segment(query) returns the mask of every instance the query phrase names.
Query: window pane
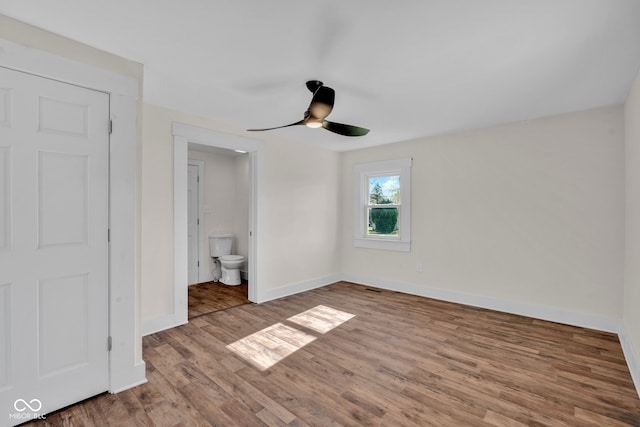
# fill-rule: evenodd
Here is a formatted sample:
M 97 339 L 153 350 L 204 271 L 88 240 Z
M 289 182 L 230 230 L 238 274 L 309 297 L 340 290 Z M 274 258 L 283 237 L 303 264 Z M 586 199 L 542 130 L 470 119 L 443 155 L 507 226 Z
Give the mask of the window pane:
M 397 176 L 385 176 L 369 177 L 369 204 L 387 204 L 391 203 L 396 204 L 400 204 L 400 176 L 396 175 Z
M 398 222 L 399 210 L 396 206 L 391 208 L 369 208 L 368 223 L 368 235 L 391 235 L 398 236 Z

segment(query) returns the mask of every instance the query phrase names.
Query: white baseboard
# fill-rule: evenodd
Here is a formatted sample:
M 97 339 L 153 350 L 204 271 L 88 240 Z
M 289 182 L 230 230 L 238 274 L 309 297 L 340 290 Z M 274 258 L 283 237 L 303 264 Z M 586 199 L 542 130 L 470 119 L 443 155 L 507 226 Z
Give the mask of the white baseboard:
M 342 280 L 342 274 L 334 274 L 328 276 L 304 281 L 265 291 L 259 293 L 256 303 L 261 303 L 307 291 L 325 286 Z
M 624 355 L 633 381 L 637 392 L 640 398 L 640 355 L 633 349 L 635 348 L 626 327 L 623 322 L 619 335 L 620 340 Z
M 125 384 L 120 384 L 114 387 L 109 389 L 109 393 L 114 394 L 118 393 L 145 383 L 147 382 L 146 375 L 146 365 L 144 361 L 134 365 L 132 375 L 130 381 Z
M 615 333 L 619 333 L 621 329 L 621 321 L 617 318 L 561 309 L 553 307 L 530 304 L 492 297 L 471 294 L 423 285 L 344 273 L 338 273 L 318 278 L 304 281 L 260 292 L 255 302 L 261 303 L 322 287 L 342 280 L 399 292 L 504 312 L 521 315 L 538 319 Z M 145 336 L 184 324 L 186 320 L 177 318 L 174 313 L 143 321 L 142 330 L 142 335 Z
M 142 336 L 146 336 L 155 333 L 168 329 L 176 327 L 181 325 L 187 323 L 187 321 L 183 319 L 178 319 L 174 313 L 150 319 L 143 321 L 142 328 Z
M 395 291 L 457 303 L 514 314 L 565 324 L 616 333 L 620 332 L 620 319 L 604 316 L 567 310 L 551 307 L 524 303 L 503 299 L 454 291 L 422 285 L 377 278 L 348 274 L 342 274 L 342 280 L 348 281 L 359 284 L 372 286 L 388 290 Z

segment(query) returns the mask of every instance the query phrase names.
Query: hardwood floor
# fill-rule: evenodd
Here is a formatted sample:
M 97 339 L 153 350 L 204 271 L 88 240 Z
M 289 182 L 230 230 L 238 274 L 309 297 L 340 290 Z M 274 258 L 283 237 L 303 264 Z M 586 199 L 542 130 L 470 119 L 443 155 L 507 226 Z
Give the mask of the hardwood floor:
M 209 282 L 201 283 L 189 286 L 188 291 L 188 318 L 191 319 L 198 316 L 233 307 L 240 305 L 249 303 L 248 296 L 248 284 L 244 280 L 242 284 L 235 286 L 226 285 L 219 282 Z
M 143 338 L 148 383 L 114 395 L 102 395 L 49 416 L 37 425 L 162 426 L 307 426 L 368 425 L 405 426 L 640 426 L 640 400 L 635 390 L 616 335 L 585 329 L 341 282 L 323 288 L 258 305 L 249 304 L 195 318 L 189 324 Z

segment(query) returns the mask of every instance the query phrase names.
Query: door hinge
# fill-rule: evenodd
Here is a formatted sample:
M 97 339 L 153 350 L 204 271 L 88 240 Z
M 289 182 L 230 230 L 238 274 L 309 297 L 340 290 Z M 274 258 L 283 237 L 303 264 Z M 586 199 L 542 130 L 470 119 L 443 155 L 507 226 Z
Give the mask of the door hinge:
M 109 120 L 108 131 L 109 134 L 112 134 L 113 132 L 113 121 L 111 120 Z
M 110 242 L 110 229 L 108 229 L 108 233 L 107 238 L 108 242 Z
M 199 217 L 197 220 L 197 225 L 201 224 L 200 223 Z
M 112 350 L 112 338 L 110 335 L 107 340 L 107 350 L 110 351 Z
M 198 260 L 197 262 L 197 266 L 199 267 L 200 266 L 200 262 Z

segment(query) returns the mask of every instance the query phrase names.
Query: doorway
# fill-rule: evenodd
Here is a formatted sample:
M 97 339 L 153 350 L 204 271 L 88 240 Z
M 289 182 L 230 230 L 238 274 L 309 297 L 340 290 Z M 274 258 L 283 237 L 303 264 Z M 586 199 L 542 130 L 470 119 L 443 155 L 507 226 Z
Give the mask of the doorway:
M 189 272 L 188 303 L 188 319 L 235 306 L 248 303 L 248 293 L 247 268 L 251 261 L 248 253 L 249 233 L 249 157 L 247 153 L 189 142 L 188 147 L 188 185 L 187 206 L 188 210 Z M 218 261 L 211 257 L 209 237 L 216 235 L 231 235 L 231 254 L 242 256 L 245 260 L 240 267 L 241 284 L 233 286 L 223 283 L 221 267 Z
M 247 153 L 249 161 L 248 246 L 247 254 L 248 298 L 250 302 L 261 302 L 261 288 L 263 274 L 261 233 L 263 221 L 263 206 L 265 174 L 265 149 L 262 141 L 174 122 L 173 126 L 174 144 L 174 291 L 174 308 L 175 318 L 181 323 L 186 323 L 188 319 L 188 178 L 188 149 L 189 143 L 230 150 L 239 150 Z M 203 243 L 200 243 L 201 252 L 200 257 L 201 261 L 204 252 Z

